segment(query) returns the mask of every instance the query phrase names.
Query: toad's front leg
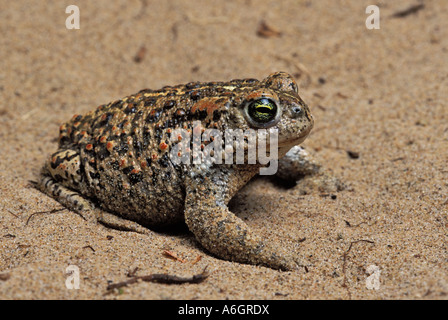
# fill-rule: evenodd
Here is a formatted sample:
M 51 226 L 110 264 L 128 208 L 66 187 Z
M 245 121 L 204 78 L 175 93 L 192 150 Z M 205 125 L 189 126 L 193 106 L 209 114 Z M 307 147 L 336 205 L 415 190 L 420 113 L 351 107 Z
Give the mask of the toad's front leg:
M 197 239 L 205 248 L 218 257 L 228 260 L 257 265 L 262 265 L 276 269 L 291 270 L 300 268 L 296 255 L 286 250 L 279 244 L 273 243 L 252 232 L 248 226 L 228 209 L 227 205 L 234 193 L 254 175 L 254 171 L 236 170 L 232 169 L 227 173 L 220 172 L 208 179 L 203 176 L 196 176 L 187 178 L 186 191 L 185 216 L 186 223 Z
M 289 181 L 297 182 L 296 188 L 300 193 L 305 194 L 311 193 L 313 190 L 317 190 L 321 192 L 331 193 L 340 191 L 345 189 L 347 186 L 334 176 L 315 159 L 310 153 L 300 146 L 295 146 L 289 150 L 284 157 L 279 160 L 276 176 Z

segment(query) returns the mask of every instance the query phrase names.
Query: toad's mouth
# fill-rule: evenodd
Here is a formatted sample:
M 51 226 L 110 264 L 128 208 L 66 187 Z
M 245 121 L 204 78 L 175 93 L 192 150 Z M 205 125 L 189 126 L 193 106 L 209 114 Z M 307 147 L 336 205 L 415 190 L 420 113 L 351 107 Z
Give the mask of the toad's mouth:
M 308 126 L 303 130 L 301 130 L 299 134 L 297 136 L 287 139 L 281 140 L 280 138 L 277 145 L 279 157 L 281 157 L 285 154 L 293 147 L 302 144 L 306 139 L 309 135 L 310 131 L 311 133 L 312 126 Z M 271 147 L 269 144 L 268 148 L 271 149 Z
M 280 143 L 278 145 L 278 151 L 279 157 L 280 157 L 285 154 L 292 148 L 295 146 L 300 145 L 306 139 L 308 135 L 305 135 L 301 137 L 294 140 L 290 140 L 286 142 Z
M 311 124 L 310 126 L 308 126 L 302 130 L 301 130 L 297 136 L 288 138 L 286 139 L 279 139 L 278 144 L 278 148 L 284 147 L 297 145 L 302 143 L 309 135 L 313 127 Z

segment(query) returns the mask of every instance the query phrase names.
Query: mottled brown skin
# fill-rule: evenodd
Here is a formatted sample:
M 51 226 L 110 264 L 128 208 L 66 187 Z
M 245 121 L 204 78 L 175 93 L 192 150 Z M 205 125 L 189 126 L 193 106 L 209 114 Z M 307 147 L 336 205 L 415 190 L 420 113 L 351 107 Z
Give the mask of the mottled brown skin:
M 213 165 L 205 168 L 199 165 L 174 165 L 167 154 L 173 145 L 171 138 L 174 129 L 181 128 L 194 130 L 193 121 L 199 120 L 204 128 L 228 129 L 275 128 L 279 133 L 279 157 L 283 157 L 291 148 L 304 140 L 313 126 L 313 120 L 307 106 L 298 94 L 298 88 L 292 77 L 286 73 L 278 72 L 261 81 L 251 79 L 206 83 L 197 82 L 154 90 L 143 90 L 138 93 L 99 107 L 83 116 L 78 114 L 60 127 L 59 148 L 50 158 L 43 168 L 38 187 L 68 208 L 88 218 L 116 228 L 146 233 L 146 227 L 160 227 L 184 221 L 202 245 L 218 257 L 244 263 L 264 265 L 272 268 L 290 270 L 299 266 L 296 256 L 252 232 L 244 222 L 228 210 L 227 205 L 236 192 L 258 173 L 261 164 L 249 165 Z M 252 122 L 243 112 L 247 103 L 267 96 L 276 101 L 281 113 L 277 122 L 260 126 Z M 288 171 L 288 166 L 280 166 L 282 175 Z M 307 163 L 303 166 L 308 170 L 313 166 Z M 300 164 L 295 170 L 300 174 Z

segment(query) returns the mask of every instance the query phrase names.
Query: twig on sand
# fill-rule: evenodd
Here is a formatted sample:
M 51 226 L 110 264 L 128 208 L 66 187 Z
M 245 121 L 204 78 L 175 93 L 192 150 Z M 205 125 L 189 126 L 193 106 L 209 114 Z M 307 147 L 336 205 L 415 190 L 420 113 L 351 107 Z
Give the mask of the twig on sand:
M 421 3 L 409 7 L 409 8 L 399 11 L 393 14 L 392 17 L 399 18 L 403 18 L 409 15 L 414 14 L 423 9 L 424 9 L 425 5 L 422 3 Z
M 62 208 L 50 210 L 49 211 L 35 212 L 30 215 L 27 220 L 25 224 L 26 225 L 28 225 L 29 222 L 33 216 L 40 214 L 51 214 L 60 212 L 66 210 L 65 206 L 64 208 L 63 206 Z
M 109 290 L 118 289 L 135 283 L 141 280 L 147 282 L 154 282 L 168 284 L 200 283 L 202 283 L 209 275 L 208 270 L 207 272 L 207 265 L 202 272 L 202 273 L 195 275 L 191 277 L 180 277 L 175 275 L 163 274 L 151 274 L 143 276 L 135 276 L 128 280 L 127 280 L 113 284 L 109 284 L 106 289 Z

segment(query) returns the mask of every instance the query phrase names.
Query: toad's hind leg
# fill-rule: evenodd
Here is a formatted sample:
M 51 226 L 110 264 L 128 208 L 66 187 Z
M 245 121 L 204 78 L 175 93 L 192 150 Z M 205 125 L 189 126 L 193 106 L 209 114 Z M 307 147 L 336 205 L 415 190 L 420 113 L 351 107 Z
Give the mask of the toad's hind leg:
M 124 219 L 100 209 L 95 206 L 94 202 L 82 196 L 79 192 L 74 190 L 77 187 L 81 188 L 82 182 L 82 177 L 80 174 L 81 166 L 79 156 L 76 151 L 70 150 L 63 150 L 55 153 L 43 168 L 39 181 L 33 184 L 39 190 L 53 198 L 68 209 L 78 214 L 86 220 L 90 222 L 98 222 L 108 227 L 120 230 L 132 231 L 148 235 L 151 231 L 135 222 Z
M 121 218 L 117 216 L 95 207 L 95 204 L 91 201 L 83 197 L 78 193 L 62 185 L 49 176 L 43 176 L 35 185 L 35 187 L 44 193 L 50 196 L 60 203 L 68 209 L 80 215 L 83 219 L 94 223 L 98 222 L 108 227 L 119 230 L 128 231 L 132 231 L 144 234 L 150 234 L 151 231 L 135 222 Z

